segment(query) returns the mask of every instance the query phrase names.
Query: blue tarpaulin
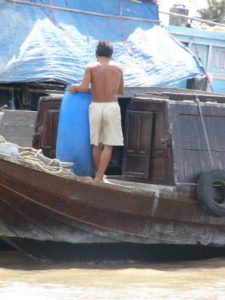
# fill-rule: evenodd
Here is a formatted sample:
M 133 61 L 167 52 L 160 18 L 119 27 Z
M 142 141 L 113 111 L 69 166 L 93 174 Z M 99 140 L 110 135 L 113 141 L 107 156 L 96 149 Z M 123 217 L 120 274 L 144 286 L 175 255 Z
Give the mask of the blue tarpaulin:
M 158 18 L 158 7 L 149 0 L 142 1 L 132 0 L 36 0 L 12 1 L 0 0 L 0 82 L 33 82 L 53 80 L 63 82 L 67 84 L 80 82 L 83 76 L 84 68 L 95 60 L 95 49 L 99 40 L 108 40 L 112 42 L 114 47 L 113 60 L 123 67 L 126 87 L 168 86 L 182 80 L 204 73 L 203 69 L 197 60 L 189 50 L 173 39 L 165 29 L 160 26 Z

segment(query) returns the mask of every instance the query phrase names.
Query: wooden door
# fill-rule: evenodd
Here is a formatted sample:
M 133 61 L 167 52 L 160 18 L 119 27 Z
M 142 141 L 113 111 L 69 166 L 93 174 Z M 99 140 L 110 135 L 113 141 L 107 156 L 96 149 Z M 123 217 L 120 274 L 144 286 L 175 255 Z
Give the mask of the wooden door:
M 59 113 L 59 109 L 50 109 L 46 111 L 45 118 L 43 124 L 43 131 L 41 137 L 41 147 L 43 151 L 43 154 L 50 158 L 55 158 L 56 156 L 56 147 L 57 133 L 58 125 Z
M 123 170 L 123 175 L 129 177 L 148 178 L 149 176 L 150 163 L 151 147 L 152 134 L 153 118 L 153 113 L 144 111 L 127 111 L 126 116 L 126 126 L 124 151 Z
M 58 121 L 60 108 L 62 97 L 58 96 L 53 97 L 42 97 L 39 103 L 36 122 L 35 127 L 35 132 L 33 136 L 33 142 L 32 144 L 34 148 L 41 149 L 43 150 L 43 154 L 51 158 L 55 158 L 56 146 L 57 131 L 58 127 Z

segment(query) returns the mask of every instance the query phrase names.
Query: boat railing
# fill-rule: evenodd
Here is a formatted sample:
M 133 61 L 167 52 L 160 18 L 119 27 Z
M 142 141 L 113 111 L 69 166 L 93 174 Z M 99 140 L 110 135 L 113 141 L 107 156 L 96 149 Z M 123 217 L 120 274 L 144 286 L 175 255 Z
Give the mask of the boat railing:
M 157 92 L 152 92 L 148 93 L 139 93 L 135 94 L 134 98 L 151 99 L 165 100 L 184 101 L 186 100 L 195 101 L 197 97 L 200 102 L 210 102 L 221 103 L 225 103 L 225 95 L 221 94 L 207 93 L 208 92 L 203 93 L 199 92 L 181 92 L 183 93 L 175 92 L 161 92 L 163 93 Z

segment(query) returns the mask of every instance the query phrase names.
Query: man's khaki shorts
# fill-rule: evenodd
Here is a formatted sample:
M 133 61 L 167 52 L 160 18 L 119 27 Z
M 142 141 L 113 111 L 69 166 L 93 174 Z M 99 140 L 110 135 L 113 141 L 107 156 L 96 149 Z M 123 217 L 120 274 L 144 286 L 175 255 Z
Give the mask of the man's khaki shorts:
M 123 145 L 123 137 L 121 125 L 121 116 L 120 107 L 118 102 L 103 102 L 105 103 L 91 102 L 89 109 L 90 133 L 90 139 L 92 145 L 97 145 L 101 144 L 105 145 L 118 146 Z

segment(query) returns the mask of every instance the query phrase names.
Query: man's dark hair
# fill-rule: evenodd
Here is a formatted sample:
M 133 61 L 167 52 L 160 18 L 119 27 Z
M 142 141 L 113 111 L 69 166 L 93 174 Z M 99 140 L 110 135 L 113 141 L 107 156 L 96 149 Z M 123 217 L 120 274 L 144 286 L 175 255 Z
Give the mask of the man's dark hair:
M 99 41 L 99 42 L 96 49 L 96 56 L 103 57 L 111 58 L 113 53 L 113 48 L 112 44 L 108 41 Z

